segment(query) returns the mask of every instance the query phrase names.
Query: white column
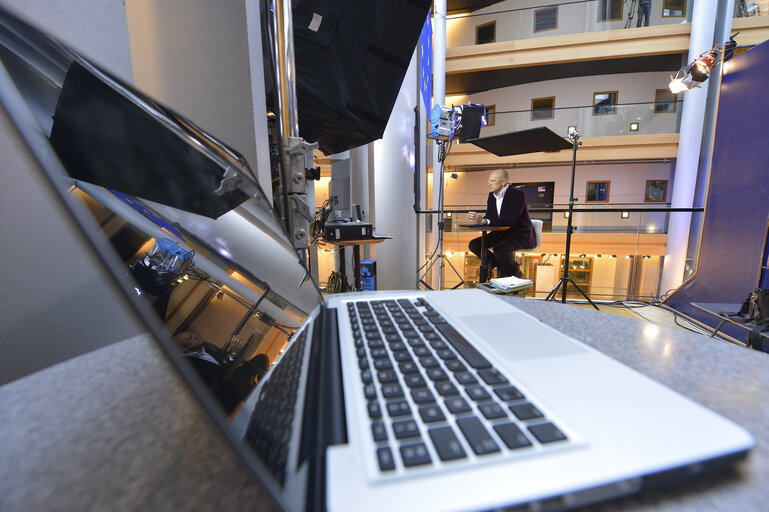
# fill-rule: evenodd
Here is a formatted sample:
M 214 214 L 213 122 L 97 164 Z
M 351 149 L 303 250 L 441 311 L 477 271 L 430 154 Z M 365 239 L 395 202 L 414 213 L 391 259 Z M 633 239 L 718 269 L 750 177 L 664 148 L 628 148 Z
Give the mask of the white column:
M 382 290 L 415 289 L 416 265 L 412 256 L 416 250 L 416 216 L 413 210 L 413 195 L 412 188 L 415 164 L 414 159 L 414 108 L 421 99 L 415 86 L 419 60 L 415 51 L 382 138 L 373 143 L 373 166 L 373 178 L 375 213 L 374 225 L 377 231 L 395 237 L 377 245 L 375 249 L 377 265 L 377 287 Z
M 684 97 L 677 158 L 672 191 L 671 208 L 688 208 L 693 206 L 696 186 L 708 88 L 704 87 L 683 93 Z M 677 287 L 683 282 L 686 254 L 690 235 L 691 213 L 679 213 L 670 213 L 666 251 L 660 289 L 661 295 Z M 717 9 L 709 2 L 694 2 L 688 62 L 692 62 L 702 53 L 710 49 L 713 45 Z
M 433 32 L 433 105 L 443 105 L 445 101 L 445 70 L 446 48 L 446 0 L 434 0 Z M 432 162 L 433 176 L 432 210 L 437 210 L 440 205 L 441 165 L 438 159 L 438 144 L 434 141 Z M 438 240 L 438 229 L 439 215 L 433 215 L 432 230 L 433 235 L 431 242 L 428 246 L 428 250 L 431 254 Z M 439 260 L 433 267 L 433 288 L 439 290 L 442 285 L 442 272 Z M 443 249 L 442 245 L 437 249 L 436 256 L 442 255 Z

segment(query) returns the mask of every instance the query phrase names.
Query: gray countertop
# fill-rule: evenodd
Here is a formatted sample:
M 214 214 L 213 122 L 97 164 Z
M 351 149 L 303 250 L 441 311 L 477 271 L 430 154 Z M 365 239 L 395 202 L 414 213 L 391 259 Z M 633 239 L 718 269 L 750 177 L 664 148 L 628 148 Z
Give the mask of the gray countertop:
M 0 511 L 51 510 L 268 510 L 272 507 L 261 488 L 148 336 L 136 337 L 71 360 L 0 387 Z M 769 356 L 679 329 L 663 327 L 627 317 L 555 303 L 503 297 L 530 314 L 746 427 L 757 438 L 757 447 L 734 471 L 591 507 L 591 510 L 739 511 L 766 510 L 769 495 L 764 478 L 769 472 L 769 449 L 764 440 L 769 432 L 769 404 L 763 400 L 769 387 Z

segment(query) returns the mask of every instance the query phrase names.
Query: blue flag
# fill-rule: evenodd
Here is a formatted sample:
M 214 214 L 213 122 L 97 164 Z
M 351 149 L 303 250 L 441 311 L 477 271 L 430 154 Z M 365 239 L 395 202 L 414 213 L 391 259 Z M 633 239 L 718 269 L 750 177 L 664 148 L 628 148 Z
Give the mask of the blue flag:
M 420 88 L 426 111 L 430 112 L 431 108 L 432 90 L 432 65 L 433 57 L 432 34 L 431 18 L 429 12 L 426 21 L 421 33 L 420 38 L 419 50 L 420 54 Z

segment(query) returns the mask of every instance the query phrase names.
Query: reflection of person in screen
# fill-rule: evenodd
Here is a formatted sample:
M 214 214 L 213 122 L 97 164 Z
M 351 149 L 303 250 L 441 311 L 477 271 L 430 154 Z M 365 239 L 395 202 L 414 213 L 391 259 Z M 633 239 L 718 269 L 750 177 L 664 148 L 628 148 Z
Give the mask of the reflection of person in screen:
M 487 237 L 487 260 L 493 267 L 498 267 L 498 277 L 510 276 L 521 277 L 522 273 L 515 259 L 515 251 L 534 247 L 536 243 L 535 232 L 528 211 L 525 196 L 523 192 L 510 186 L 507 171 L 501 169 L 491 172 L 488 182 L 489 192 L 486 212 L 484 216 L 479 213 L 473 212 L 468 214 L 468 221 L 474 224 L 484 224 L 494 226 L 510 226 L 507 230 L 488 232 Z M 469 244 L 470 250 L 481 259 L 481 236 L 472 240 Z

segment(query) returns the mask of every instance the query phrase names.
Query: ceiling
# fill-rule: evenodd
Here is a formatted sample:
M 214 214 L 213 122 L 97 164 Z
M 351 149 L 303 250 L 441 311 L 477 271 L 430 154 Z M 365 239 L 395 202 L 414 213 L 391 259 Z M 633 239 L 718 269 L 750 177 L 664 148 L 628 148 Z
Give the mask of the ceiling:
M 445 90 L 447 95 L 468 94 L 517 85 L 556 79 L 609 74 L 661 71 L 669 71 L 674 74 L 682 65 L 684 54 L 669 54 L 626 58 L 585 61 L 537 66 L 522 67 L 489 71 L 479 71 L 446 75 L 446 86 Z
M 500 2 L 502 0 L 447 0 L 447 14 L 457 14 L 471 12 L 484 7 Z

